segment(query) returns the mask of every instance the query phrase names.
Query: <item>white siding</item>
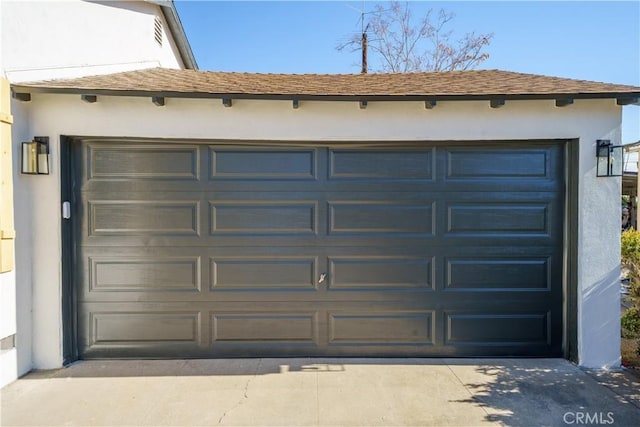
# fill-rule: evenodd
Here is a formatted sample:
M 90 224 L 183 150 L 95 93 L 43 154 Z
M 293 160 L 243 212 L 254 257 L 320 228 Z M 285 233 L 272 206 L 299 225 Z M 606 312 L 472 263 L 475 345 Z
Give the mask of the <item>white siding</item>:
M 77 0 L 55 1 L 27 1 L 3 0 L 1 22 L 3 67 L 11 83 L 56 78 L 76 77 L 155 67 L 176 68 L 183 67 L 172 40 L 168 39 L 166 22 L 162 22 L 165 32 L 162 48 L 154 39 L 154 18 L 162 15 L 158 6 L 143 2 L 109 2 L 101 3 Z
M 30 277 L 33 289 L 33 366 L 37 368 L 56 368 L 62 363 L 61 294 L 61 239 L 59 141 L 60 135 L 78 135 L 177 138 L 348 141 L 385 140 L 463 140 L 580 138 L 579 176 L 578 297 L 578 323 L 579 363 L 586 367 L 614 367 L 620 364 L 619 303 L 619 198 L 620 178 L 595 178 L 595 143 L 597 139 L 609 139 L 619 144 L 621 113 L 614 100 L 578 100 L 570 107 L 556 108 L 553 101 L 510 101 L 501 109 L 491 109 L 488 102 L 441 102 L 432 110 L 426 110 L 420 102 L 371 102 L 366 110 L 360 110 L 355 102 L 300 102 L 300 109 L 292 109 L 290 101 L 235 101 L 232 108 L 224 108 L 219 100 L 190 100 L 168 99 L 165 107 L 155 107 L 149 98 L 99 97 L 96 104 L 81 103 L 80 96 L 35 94 L 28 108 L 28 119 L 32 125 L 21 138 L 37 135 L 50 136 L 52 141 L 52 175 L 39 177 L 16 176 L 16 226 L 19 234 L 18 251 L 34 262 L 25 278 Z M 38 239 L 23 240 L 31 235 Z

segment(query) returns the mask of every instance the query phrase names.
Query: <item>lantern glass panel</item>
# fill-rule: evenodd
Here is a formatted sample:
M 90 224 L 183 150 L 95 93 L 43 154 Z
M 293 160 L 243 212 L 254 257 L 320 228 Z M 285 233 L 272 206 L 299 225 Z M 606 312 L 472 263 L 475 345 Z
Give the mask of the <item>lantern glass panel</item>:
M 597 148 L 597 176 L 609 176 L 609 145 L 602 145 Z
M 37 153 L 37 142 L 22 142 L 22 167 L 21 172 L 24 174 L 38 174 Z
M 614 146 L 610 148 L 609 176 L 622 176 L 623 172 L 623 151 L 622 146 Z

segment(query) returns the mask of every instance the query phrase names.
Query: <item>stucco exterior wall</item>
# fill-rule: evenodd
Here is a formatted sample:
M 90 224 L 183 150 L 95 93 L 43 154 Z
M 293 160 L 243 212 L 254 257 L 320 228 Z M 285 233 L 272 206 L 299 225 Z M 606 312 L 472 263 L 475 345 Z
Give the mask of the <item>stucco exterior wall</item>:
M 8 337 L 16 333 L 15 275 L 13 271 L 12 272 L 0 273 L 0 339 Z M 15 348 L 10 350 L 0 351 L 0 388 L 17 377 L 17 353 Z M 0 31 L 0 78 L 4 77 L 3 66 L 2 31 Z M 2 2 L 0 2 L 0 24 L 2 21 L 3 12 Z
M 98 2 L 75 0 L 38 1 L 2 0 L 3 11 L 0 22 L 4 70 L 11 83 L 58 78 L 66 78 L 109 73 L 154 67 L 183 68 L 182 64 L 159 7 L 145 2 Z M 154 19 L 157 15 L 163 22 L 164 31 L 162 47 L 154 40 Z
M 0 76 L 6 77 L 11 83 L 59 78 L 69 78 L 155 67 L 185 68 L 160 7 L 148 2 L 61 0 L 42 1 L 0 0 Z M 14 272 L 0 274 L 0 339 L 16 334 L 16 348 L 0 352 L 0 387 L 14 380 L 20 375 L 42 365 L 39 353 L 34 356 L 32 343 L 46 341 L 47 337 L 37 338 L 41 328 L 32 329 L 32 312 L 42 299 L 56 298 L 32 291 L 32 279 L 43 280 L 34 266 L 34 239 L 39 236 L 31 225 L 32 218 L 16 218 L 16 229 L 20 235 L 16 242 Z M 12 128 L 14 155 L 13 171 L 16 177 L 23 178 L 19 173 L 19 142 L 33 139 L 29 111 L 32 104 L 12 101 L 14 123 Z M 34 200 L 40 196 L 32 192 L 30 187 L 41 184 L 39 180 L 25 180 L 20 184 L 15 184 L 15 211 L 17 215 L 34 210 Z M 38 255 L 38 263 L 45 262 L 54 266 L 59 264 L 59 253 L 42 251 Z M 161 20 L 163 29 L 161 46 L 154 38 L 154 21 L 157 17 Z M 57 337 L 53 337 L 53 347 L 58 346 Z
M 33 260 L 32 254 L 33 236 L 30 228 L 18 215 L 31 211 L 32 207 L 31 201 L 32 197 L 24 186 L 19 186 L 16 181 L 21 177 L 20 170 L 20 142 L 31 140 L 30 124 L 28 122 L 30 103 L 23 103 L 12 100 L 12 112 L 14 119 L 14 123 L 12 127 L 14 187 L 14 219 L 16 231 L 14 276 L 15 298 L 12 302 L 17 306 L 15 310 L 16 338 L 16 360 L 3 360 L 2 368 L 9 372 L 15 372 L 16 376 L 7 379 L 9 383 L 33 368 L 32 347 L 32 280 L 31 276 Z
M 16 298 L 15 276 L 13 271 L 0 274 L 0 339 L 12 336 L 16 333 L 16 308 L 15 304 Z M 0 388 L 14 380 L 17 376 L 17 348 L 0 350 Z
M 441 102 L 432 110 L 426 110 L 420 102 L 373 102 L 362 111 L 355 102 L 300 102 L 300 109 L 292 109 L 291 101 L 252 101 L 234 100 L 233 108 L 224 108 L 220 100 L 167 99 L 164 107 L 155 107 L 149 98 L 117 97 L 99 97 L 95 104 L 83 103 L 78 95 L 33 94 L 31 103 L 20 103 L 30 127 L 16 129 L 14 143 L 36 136 L 49 136 L 51 140 L 51 176 L 15 176 L 17 245 L 19 256 L 25 256 L 22 267 L 30 269 L 17 279 L 19 287 L 32 285 L 33 368 L 58 368 L 62 362 L 61 275 L 61 220 L 59 140 L 61 135 L 223 139 L 320 141 L 417 140 L 467 140 L 580 138 L 579 173 L 578 300 L 578 339 L 579 363 L 586 367 L 616 367 L 620 364 L 619 335 L 619 178 L 595 178 L 595 145 L 598 138 L 620 143 L 621 112 L 614 100 L 578 100 L 572 106 L 556 108 L 553 101 L 511 101 L 499 109 L 491 109 L 488 102 L 473 101 Z

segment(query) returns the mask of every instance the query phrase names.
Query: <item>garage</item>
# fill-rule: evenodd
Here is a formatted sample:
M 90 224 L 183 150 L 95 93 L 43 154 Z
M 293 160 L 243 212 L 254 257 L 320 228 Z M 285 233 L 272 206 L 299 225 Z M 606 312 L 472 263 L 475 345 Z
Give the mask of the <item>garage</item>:
M 153 139 L 77 137 L 69 140 L 72 218 L 73 282 L 79 358 L 141 358 L 279 356 L 562 356 L 566 140 L 427 142 L 302 142 Z
M 622 106 L 638 103 L 638 87 L 494 70 L 433 73 L 345 75 L 236 73 L 154 68 L 93 76 L 11 84 L 13 112 L 23 125 L 12 127 L 14 145 L 39 143 L 50 163 L 43 174 L 14 173 L 16 225 L 16 276 L 24 347 L 16 353 L 24 368 L 53 369 L 80 359 L 139 358 L 196 358 L 320 356 L 388 357 L 563 357 L 587 368 L 619 367 L 620 178 L 612 171 L 621 142 Z

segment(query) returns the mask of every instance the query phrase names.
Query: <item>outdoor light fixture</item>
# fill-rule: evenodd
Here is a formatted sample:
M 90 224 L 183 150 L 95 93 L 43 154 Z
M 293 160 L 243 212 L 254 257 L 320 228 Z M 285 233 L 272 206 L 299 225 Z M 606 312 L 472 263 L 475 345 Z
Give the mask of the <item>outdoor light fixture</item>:
M 34 137 L 33 141 L 22 143 L 22 167 L 21 171 L 23 174 L 44 175 L 49 175 L 49 137 Z
M 597 177 L 618 176 L 622 176 L 623 172 L 623 148 L 621 145 L 613 146 L 610 140 L 597 140 L 597 150 L 596 154 L 597 164 Z

